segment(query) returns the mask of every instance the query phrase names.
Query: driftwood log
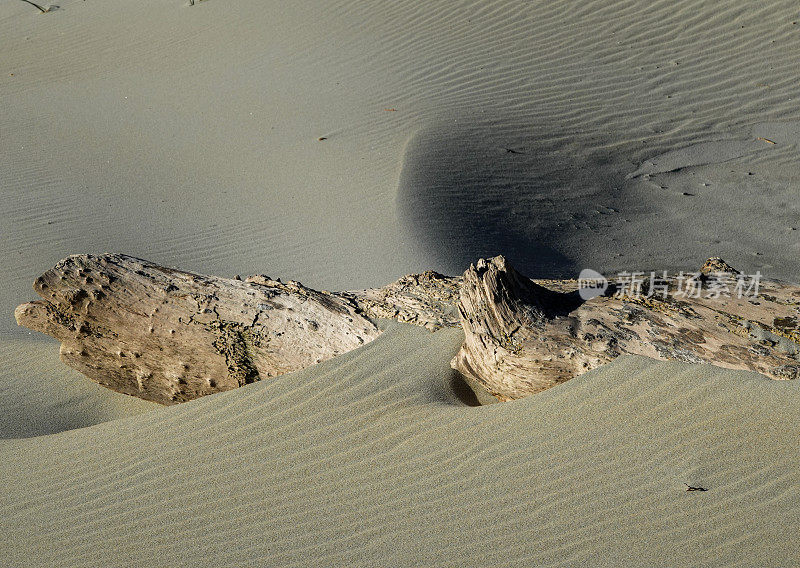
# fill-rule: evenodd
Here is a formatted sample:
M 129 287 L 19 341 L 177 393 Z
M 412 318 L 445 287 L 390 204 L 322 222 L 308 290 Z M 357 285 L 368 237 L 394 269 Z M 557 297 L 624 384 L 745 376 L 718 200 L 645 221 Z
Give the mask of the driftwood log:
M 577 281 L 531 280 L 517 273 L 502 257 L 479 261 L 458 278 L 431 272 L 407 276 L 382 288 L 350 292 L 318 292 L 293 281 L 285 283 L 262 275 L 240 280 L 192 274 L 120 254 L 70 256 L 36 280 L 33 288 L 43 299 L 18 306 L 15 314 L 18 323 L 61 340 L 61 360 L 107 388 L 164 404 L 173 404 L 298 370 L 348 351 L 376 338 L 380 333 L 374 319 L 391 318 L 432 329 L 462 326 L 466 339 L 451 365 L 500 400 L 516 399 L 561 383 L 626 353 L 757 371 L 777 380 L 800 376 L 800 288 L 763 279 L 759 298 L 716 298 L 636 297 L 612 292 L 585 301 L 577 294 Z M 704 267 L 704 273 L 732 271 L 724 262 L 712 258 Z
M 343 298 L 305 288 L 297 282 L 282 283 L 261 275 L 250 278 L 246 282 L 173 270 L 124 255 L 78 255 L 63 260 L 36 280 L 33 287 L 44 300 L 18 306 L 16 313 L 17 322 L 61 340 L 61 361 L 114 390 L 164 404 L 180 402 L 303 368 L 355 348 L 375 338 L 380 333 L 374 323 L 360 314 L 357 307 Z
M 679 296 L 674 286 L 664 296 L 631 289 L 627 293 L 611 293 L 583 301 L 577 293 L 578 283 L 574 281 L 532 280 L 522 276 L 501 257 L 479 261 L 465 272 L 460 298 L 461 323 L 465 333 L 464 343 L 452 366 L 477 381 L 501 401 L 515 399 L 549 388 L 608 362 L 622 354 L 637 354 L 657 359 L 710 364 L 733 369 L 753 370 L 774 379 L 792 379 L 800 376 L 800 288 L 773 281 L 760 280 L 759 296 L 708 297 L 707 292 L 695 297 Z M 710 278 L 734 272 L 727 264 L 716 258 L 708 261 L 698 273 Z

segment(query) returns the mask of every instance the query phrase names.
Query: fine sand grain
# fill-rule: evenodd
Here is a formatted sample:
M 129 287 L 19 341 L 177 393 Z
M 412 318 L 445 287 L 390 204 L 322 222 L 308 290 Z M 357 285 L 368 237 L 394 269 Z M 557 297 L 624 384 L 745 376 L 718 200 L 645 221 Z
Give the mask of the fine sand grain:
M 0 6 L 0 133 L 1 231 L 0 334 L 15 334 L 12 313 L 40 272 L 70 253 L 118 251 L 203 273 L 227 275 L 261 272 L 298 279 L 315 288 L 340 289 L 379 286 L 409 272 L 433 269 L 456 274 L 479 256 L 504 254 L 526 274 L 574 277 L 580 269 L 685 269 L 718 254 L 742 270 L 797 281 L 799 255 L 797 127 L 772 144 L 752 140 L 777 136 L 768 123 L 800 120 L 796 88 L 800 81 L 800 28 L 796 4 L 789 1 L 740 2 L 505 1 L 455 2 L 345 1 L 275 3 L 258 0 L 206 0 L 191 6 L 183 0 L 103 1 L 62 0 L 58 11 L 42 15 L 24 2 L 9 1 Z M 710 144 L 732 140 L 741 148 L 721 161 L 687 158 L 681 171 L 625 179 L 652 158 L 677 150 L 706 156 Z
M 797 383 L 770 381 L 754 374 L 628 356 L 534 397 L 473 409 L 452 396 L 447 358 L 457 348 L 461 334 L 451 330 L 434 333 L 397 323 L 371 344 L 304 371 L 153 412 L 48 437 L 0 442 L 1 451 L 16 458 L 0 465 L 5 490 L 0 500 L 0 526 L 5 566 L 481 566 L 789 566 L 800 554 L 797 537 L 800 491 L 795 481 L 800 462 L 796 449 L 800 396 Z M 687 492 L 685 484 L 707 488 L 707 492 Z
M 458 330 L 434 333 L 398 325 L 366 347 L 301 372 L 167 409 L 101 389 L 57 362 L 57 345 L 36 339 L 13 323 L 13 307 L 32 298 L 31 282 L 68 254 L 118 251 L 192 271 L 225 276 L 265 273 L 325 290 L 385 285 L 403 274 L 431 269 L 456 275 L 478 257 L 502 254 L 531 277 L 574 277 L 586 266 L 600 271 L 696 269 L 707 257 L 720 255 L 738 269 L 796 282 L 800 273 L 800 100 L 800 18 L 795 1 L 565 1 L 227 0 L 58 0 L 58 9 L 43 14 L 25 1 L 0 3 L 0 425 L 0 565 L 5 566 L 622 566 L 783 566 L 797 563 L 799 385 L 713 368 L 626 358 L 529 399 L 480 408 L 447 366 L 461 339 Z M 709 489 L 687 493 L 685 484 Z
M 96 384 L 59 361 L 59 343 L 49 340 L 28 341 L 17 339 L 10 339 L 0 342 L 0 439 L 32 437 L 88 426 L 116 419 L 140 414 L 159 407 L 155 404 L 117 393 Z

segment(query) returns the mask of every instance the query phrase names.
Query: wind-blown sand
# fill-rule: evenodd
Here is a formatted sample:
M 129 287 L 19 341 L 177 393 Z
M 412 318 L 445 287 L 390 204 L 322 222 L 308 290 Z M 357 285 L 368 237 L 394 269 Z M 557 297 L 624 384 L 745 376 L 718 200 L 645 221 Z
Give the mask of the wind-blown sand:
M 185 0 L 61 0 L 48 15 L 19 0 L 0 5 L 0 267 L 0 436 L 2 440 L 0 564 L 14 566 L 258 564 L 283 565 L 787 565 L 797 557 L 797 387 L 740 373 L 628 358 L 527 400 L 475 409 L 457 405 L 444 388 L 459 334 L 399 328 L 363 349 L 297 374 L 165 410 L 103 390 L 55 362 L 56 346 L 15 327 L 12 310 L 32 296 L 31 281 L 69 253 L 119 251 L 184 269 L 226 276 L 264 272 L 326 290 L 381 286 L 407 273 L 433 269 L 456 275 L 478 257 L 502 254 L 532 277 L 576 277 L 580 270 L 686 270 L 717 254 L 744 271 L 797 282 L 800 269 L 800 100 L 800 15 L 795 2 L 460 1 L 456 2 L 203 0 L 190 7 Z M 683 482 L 707 484 L 709 492 L 683 492 Z
M 398 323 L 371 344 L 304 371 L 143 415 L 47 437 L 2 442 L 3 452 L 17 457 L 0 465 L 6 491 L 0 506 L 0 527 L 10 566 L 538 566 L 791 565 L 800 552 L 796 533 L 800 491 L 795 481 L 800 462 L 796 447 L 800 397 L 797 383 L 770 381 L 754 374 L 628 356 L 534 397 L 483 407 L 466 407 L 451 394 L 452 373 L 443 354 L 452 355 L 462 338 L 453 330 L 432 333 Z M 706 487 L 707 492 L 686 492 L 684 483 Z
M 793 2 L 563 2 L 292 2 L 204 0 L 191 7 L 181 0 L 105 1 L 62 0 L 58 11 L 44 15 L 22 2 L 5 2 L 0 10 L 0 87 L 3 93 L 0 184 L 4 191 L 1 302 L 4 334 L 13 333 L 12 311 L 41 271 L 71 253 L 117 251 L 203 273 L 226 275 L 264 271 L 326 290 L 380 286 L 410 272 L 432 269 L 457 274 L 478 257 L 504 253 L 524 274 L 574 277 L 585 265 L 604 271 L 635 268 L 687 269 L 715 253 L 747 273 L 760 269 L 776 278 L 797 279 L 800 236 L 797 225 L 797 127 L 774 145 L 760 143 L 733 160 L 626 181 L 647 159 L 695 144 L 773 136 L 769 122 L 800 119 L 795 87 L 800 81 L 800 17 Z

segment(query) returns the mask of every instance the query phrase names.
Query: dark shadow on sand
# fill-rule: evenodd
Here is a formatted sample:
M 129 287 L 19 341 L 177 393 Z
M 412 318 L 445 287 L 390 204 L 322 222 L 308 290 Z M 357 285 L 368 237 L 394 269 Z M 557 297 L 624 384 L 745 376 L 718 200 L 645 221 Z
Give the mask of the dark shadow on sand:
M 456 370 L 452 370 L 448 379 L 448 388 L 462 404 L 471 407 L 475 407 L 498 403 L 499 401 L 495 398 L 484 388 Z
M 574 136 L 534 134 L 530 128 L 480 124 L 473 126 L 432 128 L 417 133 L 407 146 L 397 201 L 399 214 L 409 234 L 408 241 L 420 244 L 433 268 L 449 274 L 458 274 L 478 258 L 504 254 L 520 272 L 534 278 L 574 278 L 586 263 L 604 257 L 584 254 L 595 235 L 602 234 L 607 223 L 620 222 L 615 205 L 630 164 L 596 149 L 587 149 L 595 140 L 588 136 L 579 144 Z M 588 244 L 574 247 L 576 234 Z

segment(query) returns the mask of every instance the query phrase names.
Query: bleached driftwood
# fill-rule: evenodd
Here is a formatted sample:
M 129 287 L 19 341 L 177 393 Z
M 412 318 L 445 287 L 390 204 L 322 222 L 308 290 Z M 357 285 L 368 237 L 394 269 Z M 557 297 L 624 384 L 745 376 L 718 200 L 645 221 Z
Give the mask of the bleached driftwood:
M 775 379 L 797 378 L 800 373 L 800 331 L 797 326 L 800 313 L 800 288 L 762 279 L 758 297 L 694 297 L 678 297 L 674 288 L 663 298 L 657 294 L 610 294 L 583 301 L 576 292 L 577 281 L 533 281 L 522 276 L 500 256 L 489 260 L 480 260 L 465 272 L 459 305 L 465 341 L 452 366 L 481 384 L 500 400 L 516 399 L 549 388 L 608 362 L 622 354 L 637 354 L 659 359 L 711 364 L 726 368 L 756 371 Z M 706 275 L 733 270 L 720 259 L 709 259 L 700 271 Z
M 360 314 L 357 306 L 343 298 L 309 289 L 296 282 L 282 283 L 261 275 L 244 281 L 199 275 L 163 267 L 124 255 L 111 254 L 102 256 L 80 255 L 67 258 L 36 280 L 33 288 L 44 300 L 21 305 L 15 313 L 18 323 L 60 339 L 63 362 L 110 389 L 164 404 L 181 402 L 299 369 L 354 349 L 380 334 L 374 323 Z
M 258 275 L 244 281 L 191 274 L 120 254 L 70 256 L 35 281 L 34 288 L 44 300 L 19 305 L 16 312 L 18 323 L 60 339 L 62 360 L 105 387 L 164 404 L 173 404 L 298 370 L 360 346 L 380 335 L 374 318 L 392 318 L 433 329 L 460 325 L 466 334 L 463 346 L 451 364 L 502 401 L 518 398 L 563 382 L 628 352 L 659 358 L 711 363 L 725 367 L 758 371 L 774 378 L 795 378 L 800 372 L 797 320 L 800 290 L 777 282 L 763 282 L 760 300 L 690 298 L 686 300 L 603 296 L 583 302 L 576 293 L 576 281 L 531 280 L 517 273 L 502 257 L 479 261 L 458 278 L 430 272 L 406 276 L 380 289 L 335 293 L 314 291 L 296 282 L 285 283 Z M 705 272 L 730 269 L 718 261 L 705 265 Z
M 456 327 L 460 325 L 460 318 L 457 306 L 460 295 L 461 278 L 444 276 L 431 270 L 420 274 L 413 274 L 402 277 L 397 281 L 381 288 L 337 294 L 351 300 L 367 315 L 374 318 L 395 319 L 402 322 L 423 326 L 432 331 L 444 327 Z

